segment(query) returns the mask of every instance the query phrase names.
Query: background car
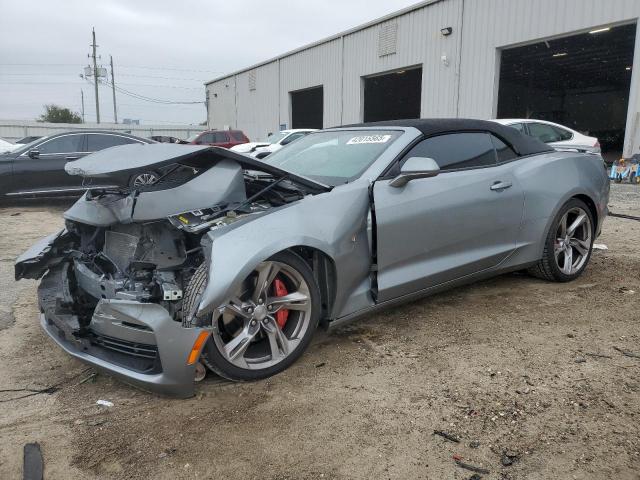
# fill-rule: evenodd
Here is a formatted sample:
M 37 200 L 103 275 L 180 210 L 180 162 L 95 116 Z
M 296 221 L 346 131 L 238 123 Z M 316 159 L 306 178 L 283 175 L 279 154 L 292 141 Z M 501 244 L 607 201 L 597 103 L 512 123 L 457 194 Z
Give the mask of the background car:
M 10 152 L 15 150 L 21 147 L 21 145 L 12 143 L 8 141 L 1 138 L 0 139 L 0 153 Z
M 204 145 L 217 146 L 225 148 L 231 148 L 231 147 L 249 142 L 248 137 L 240 130 L 211 130 L 200 133 L 189 142 L 195 145 Z
M 256 158 L 261 159 L 289 144 L 298 139 L 303 137 L 317 129 L 289 129 L 275 133 L 269 134 L 264 141 L 250 142 L 230 148 L 234 151 L 247 154 Z
M 514 128 L 523 133 L 550 145 L 557 150 L 576 150 L 582 152 L 597 153 L 601 153 L 601 147 L 598 138 L 587 136 L 580 133 L 565 126 L 542 120 L 520 119 L 496 119 L 495 122 Z
M 26 136 L 20 139 L 15 142 L 17 144 L 22 144 L 24 145 L 32 142 L 41 138 L 43 137 L 41 136 Z
M 0 155 L 0 196 L 60 195 L 77 193 L 86 190 L 89 185 L 84 183 L 81 178 L 69 175 L 65 171 L 64 167 L 67 162 L 79 159 L 91 153 L 119 145 L 156 143 L 151 140 L 116 132 L 92 130 L 83 130 L 56 134 L 40 138 L 11 152 Z M 126 179 L 126 183 L 138 185 L 152 183 L 159 177 L 158 171 L 148 170 Z
M 176 137 L 160 135 L 155 135 L 150 137 L 148 137 L 152 140 L 159 143 L 170 143 L 183 144 L 187 144 L 190 142 Z

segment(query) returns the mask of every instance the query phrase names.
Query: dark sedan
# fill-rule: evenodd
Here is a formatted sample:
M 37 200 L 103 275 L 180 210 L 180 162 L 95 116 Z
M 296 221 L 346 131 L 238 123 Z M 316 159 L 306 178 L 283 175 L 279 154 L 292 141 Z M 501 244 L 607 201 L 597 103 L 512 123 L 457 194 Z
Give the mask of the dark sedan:
M 123 133 L 108 131 L 84 130 L 56 134 L 39 138 L 12 152 L 0 155 L 0 196 L 30 196 L 71 195 L 78 194 L 90 187 L 104 186 L 95 181 L 90 186 L 79 177 L 68 175 L 64 168 L 66 163 L 83 157 L 91 153 L 115 146 L 129 144 L 141 144 L 155 143 L 151 140 L 137 137 Z M 138 185 L 154 183 L 158 176 L 157 172 L 150 170 L 137 172 L 124 180 L 131 185 Z

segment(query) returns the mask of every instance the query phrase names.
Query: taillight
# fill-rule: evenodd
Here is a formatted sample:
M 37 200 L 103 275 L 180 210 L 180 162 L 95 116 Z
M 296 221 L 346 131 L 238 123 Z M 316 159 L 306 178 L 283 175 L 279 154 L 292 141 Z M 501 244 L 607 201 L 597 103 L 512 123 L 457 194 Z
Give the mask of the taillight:
M 601 148 L 601 146 L 599 140 L 596 139 L 596 143 L 594 144 L 594 148 Z

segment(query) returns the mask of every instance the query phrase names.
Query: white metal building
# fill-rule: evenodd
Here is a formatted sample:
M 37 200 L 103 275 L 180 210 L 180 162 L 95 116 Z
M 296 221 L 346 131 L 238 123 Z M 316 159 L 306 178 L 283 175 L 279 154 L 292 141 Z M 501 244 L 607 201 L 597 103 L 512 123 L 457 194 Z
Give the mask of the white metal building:
M 520 117 L 549 119 L 600 137 L 604 148 L 618 153 L 624 148 L 625 155 L 637 152 L 640 145 L 640 55 L 633 56 L 640 46 L 640 33 L 636 28 L 640 10 L 640 0 L 430 0 L 207 83 L 208 119 L 210 128 L 241 128 L 252 140 L 283 128 L 326 127 L 372 120 L 420 117 L 468 117 L 475 118 Z

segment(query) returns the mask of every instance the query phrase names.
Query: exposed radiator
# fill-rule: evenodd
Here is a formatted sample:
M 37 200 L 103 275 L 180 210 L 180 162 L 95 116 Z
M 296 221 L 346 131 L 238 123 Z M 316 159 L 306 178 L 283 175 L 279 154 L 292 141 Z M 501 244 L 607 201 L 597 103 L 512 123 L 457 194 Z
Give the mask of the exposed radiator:
M 105 233 L 105 241 L 104 252 L 107 257 L 116 264 L 121 271 L 125 272 L 127 268 L 135 256 L 139 240 L 138 237 L 131 235 L 107 230 Z

